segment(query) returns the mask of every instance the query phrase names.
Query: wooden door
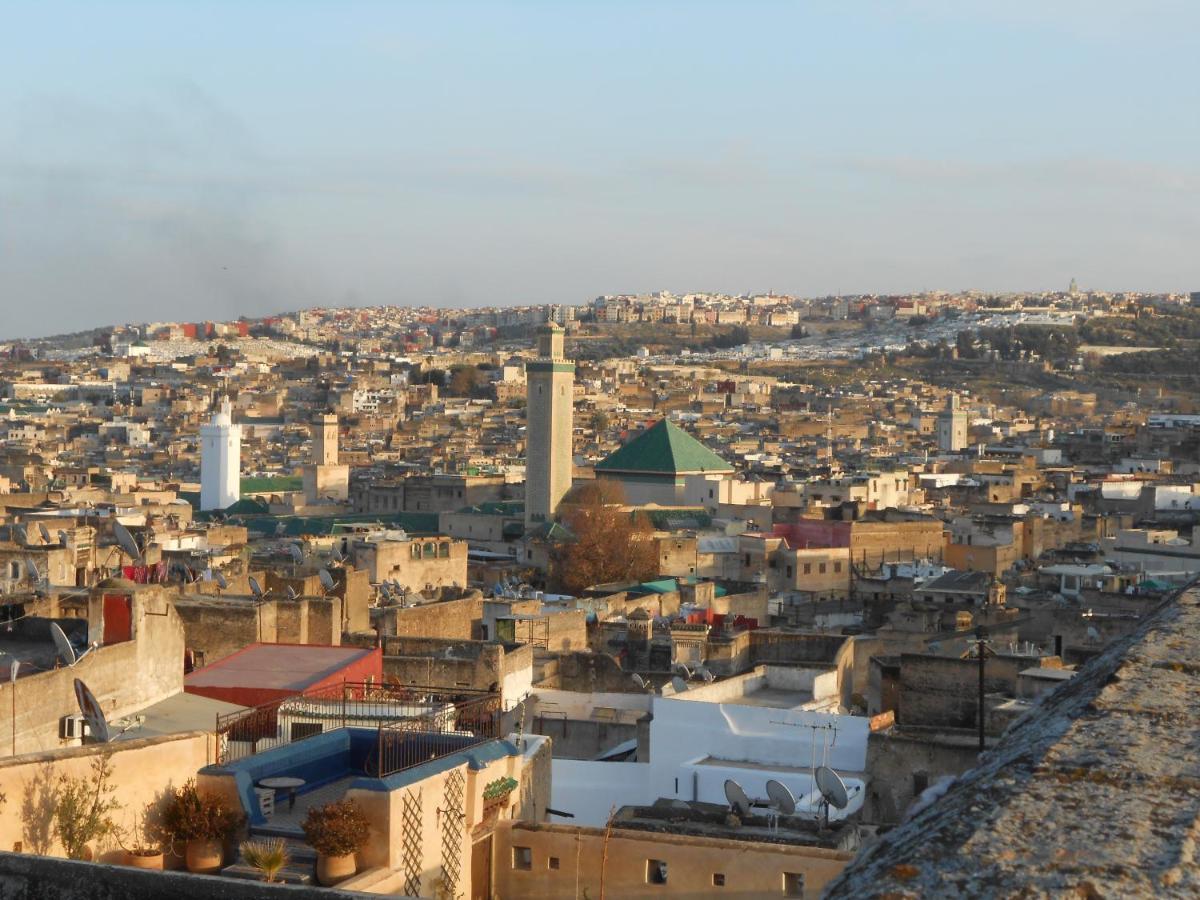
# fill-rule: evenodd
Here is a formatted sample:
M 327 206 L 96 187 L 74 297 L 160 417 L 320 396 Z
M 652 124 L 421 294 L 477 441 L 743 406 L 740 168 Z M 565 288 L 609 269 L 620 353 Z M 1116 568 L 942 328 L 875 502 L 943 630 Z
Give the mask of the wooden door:
M 472 845 L 471 872 L 471 900 L 491 900 L 492 862 L 493 836 L 490 835 Z

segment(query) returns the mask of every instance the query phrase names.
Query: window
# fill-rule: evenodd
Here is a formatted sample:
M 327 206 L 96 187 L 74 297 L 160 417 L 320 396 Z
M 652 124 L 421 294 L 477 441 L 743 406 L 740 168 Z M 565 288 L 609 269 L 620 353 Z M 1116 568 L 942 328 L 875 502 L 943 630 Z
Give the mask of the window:
M 21 576 L 21 564 L 17 561 L 10 561 L 9 566 L 9 578 L 12 580 L 19 580 Z
M 842 565 L 841 562 L 834 562 L 834 573 L 841 573 L 842 569 Z
M 823 562 L 819 564 L 819 574 L 826 574 L 827 564 Z
M 783 875 L 783 895 L 791 897 L 805 897 L 805 878 L 803 873 L 793 873 L 785 872 Z
M 448 558 L 450 555 L 450 547 L 449 543 L 441 542 L 438 549 L 440 558 Z
M 790 564 L 786 566 L 786 577 L 790 579 L 793 574 L 793 568 Z
M 554 870 L 558 870 L 560 867 L 560 861 L 558 857 L 550 856 L 552 857 L 548 857 L 547 864 L 548 869 Z
M 528 847 L 512 846 L 512 868 L 518 870 L 523 870 L 527 871 L 532 869 L 532 850 Z
M 647 859 L 646 864 L 646 883 L 663 885 L 667 884 L 668 874 L 667 861 L 652 859 Z
M 721 887 L 725 886 L 725 875 L 722 873 L 713 873 L 712 878 L 712 885 L 715 887 Z

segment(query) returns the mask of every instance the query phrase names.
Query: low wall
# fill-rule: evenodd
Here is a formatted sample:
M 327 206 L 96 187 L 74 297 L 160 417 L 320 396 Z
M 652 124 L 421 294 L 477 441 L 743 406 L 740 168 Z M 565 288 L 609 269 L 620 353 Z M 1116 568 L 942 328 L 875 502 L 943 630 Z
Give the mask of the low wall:
M 155 900 L 165 897 L 185 897 L 197 900 L 257 900 L 264 897 L 299 898 L 362 899 L 362 894 L 328 888 L 275 884 L 188 874 L 180 871 L 155 871 L 45 857 L 0 852 L 0 897 L 30 900 Z

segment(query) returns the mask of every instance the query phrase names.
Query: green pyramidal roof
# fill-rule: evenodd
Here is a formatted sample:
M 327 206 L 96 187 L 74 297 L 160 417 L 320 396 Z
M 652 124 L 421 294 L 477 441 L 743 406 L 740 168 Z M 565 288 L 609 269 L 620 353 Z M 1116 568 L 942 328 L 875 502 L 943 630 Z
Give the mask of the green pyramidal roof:
M 677 426 L 664 418 L 596 465 L 597 472 L 628 473 L 677 474 L 708 472 L 732 472 L 733 468 L 719 456 Z

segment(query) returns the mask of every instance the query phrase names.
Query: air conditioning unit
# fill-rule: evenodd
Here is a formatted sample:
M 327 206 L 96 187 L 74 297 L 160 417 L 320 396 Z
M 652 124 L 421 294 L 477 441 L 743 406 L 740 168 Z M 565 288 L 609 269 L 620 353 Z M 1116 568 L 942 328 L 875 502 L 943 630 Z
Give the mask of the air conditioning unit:
M 81 739 L 90 733 L 83 715 L 73 715 L 63 716 L 60 720 L 60 738 L 64 740 L 72 740 Z

